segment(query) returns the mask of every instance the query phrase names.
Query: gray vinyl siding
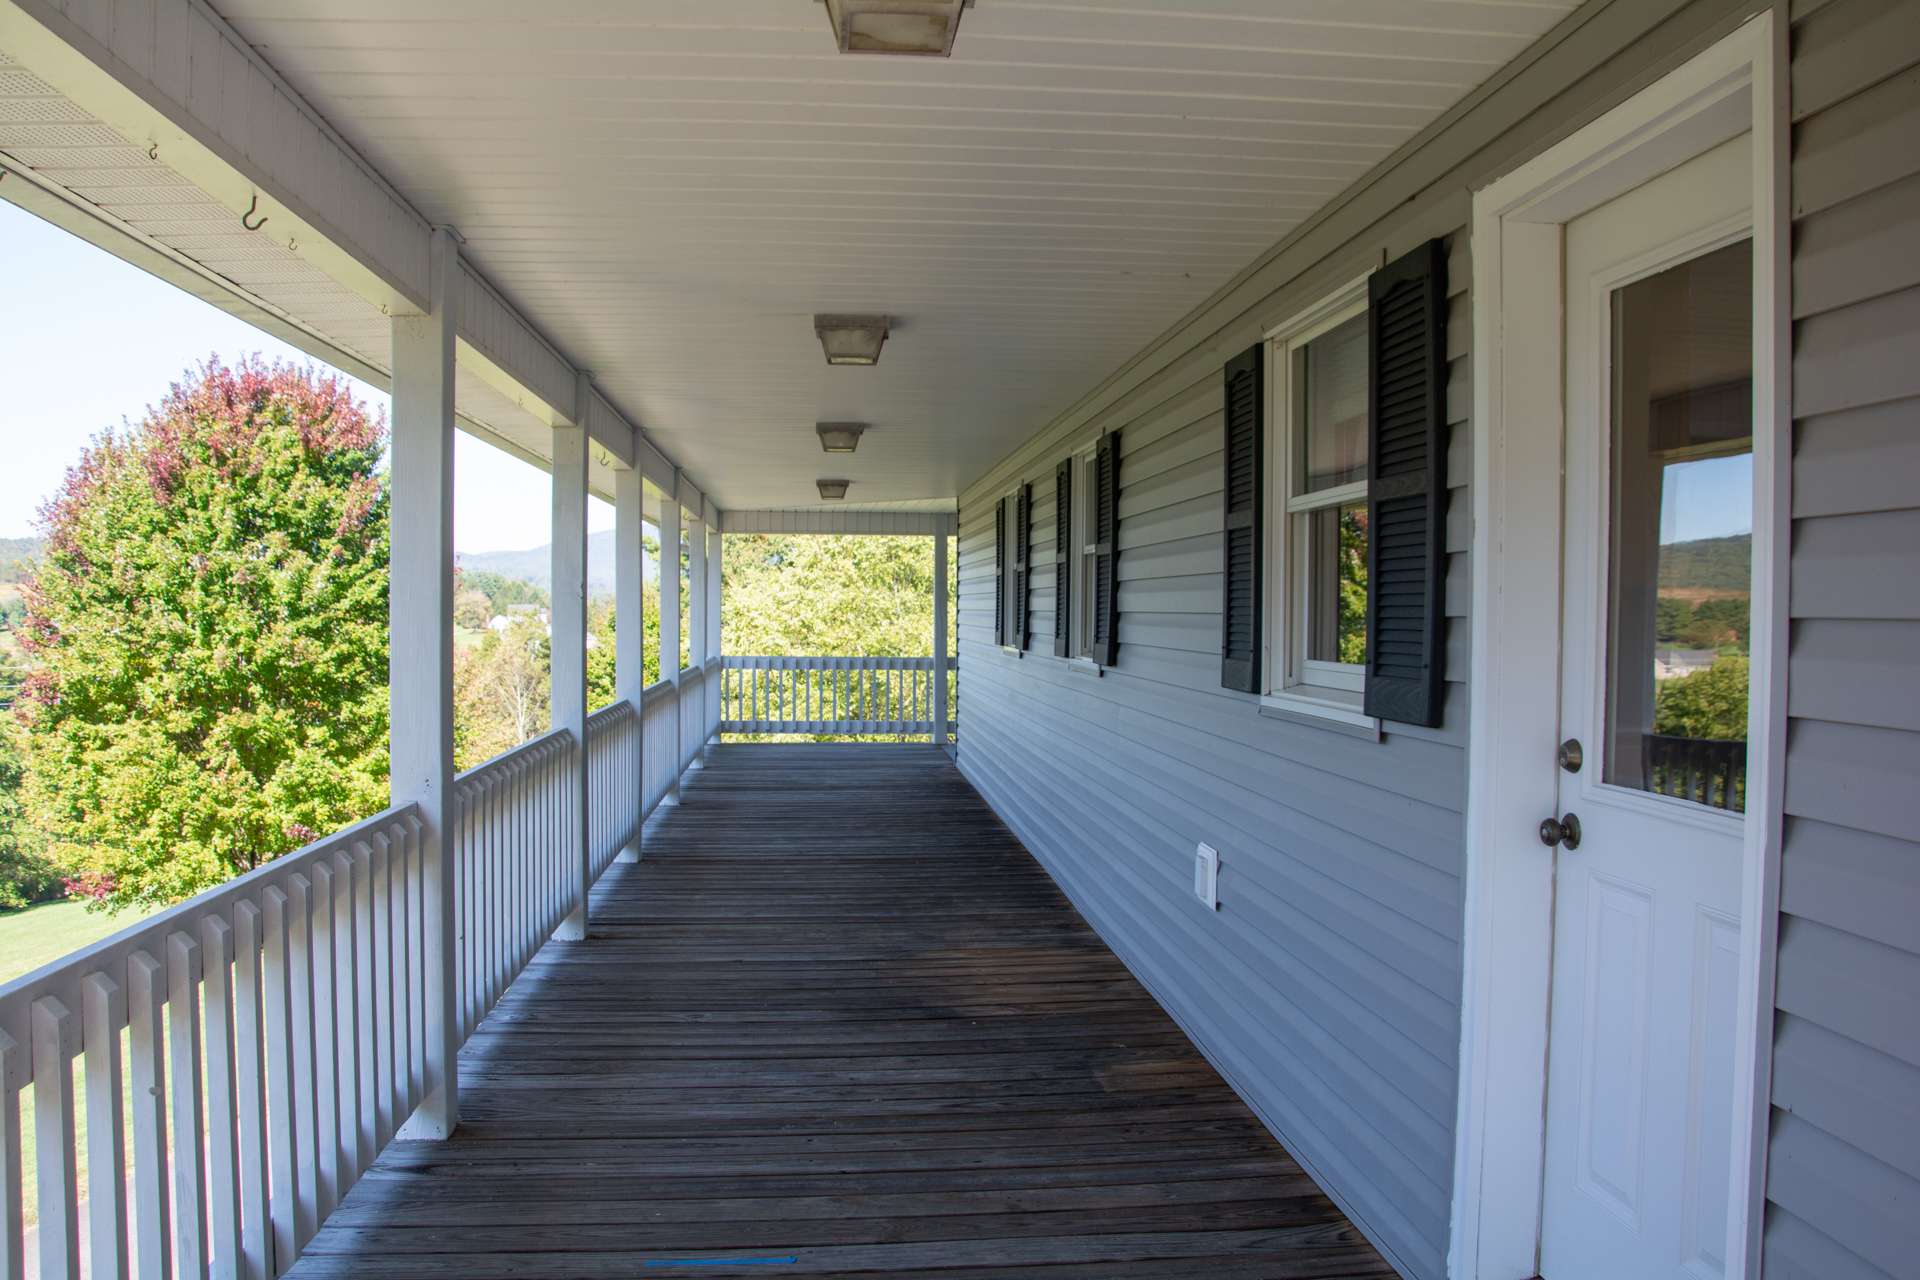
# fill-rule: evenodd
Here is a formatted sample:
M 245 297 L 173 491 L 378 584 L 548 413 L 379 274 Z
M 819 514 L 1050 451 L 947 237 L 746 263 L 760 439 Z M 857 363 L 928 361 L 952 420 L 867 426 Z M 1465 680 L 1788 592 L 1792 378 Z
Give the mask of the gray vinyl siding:
M 1055 500 L 1050 477 L 1067 446 L 1035 465 L 1033 638 L 1019 659 L 991 646 L 992 501 L 969 503 L 961 511 L 961 636 L 968 687 L 961 765 L 1147 984 L 1324 1184 L 1364 1214 L 1369 1230 L 1417 1275 L 1444 1271 L 1458 1046 L 1467 596 L 1468 358 L 1470 269 L 1460 232 L 1450 258 L 1450 455 L 1448 721 L 1442 730 L 1389 731 L 1381 742 L 1257 714 L 1253 699 L 1220 688 L 1223 407 L 1220 363 L 1209 357 L 1101 426 L 1120 429 L 1119 666 L 1097 677 L 1053 658 Z M 1220 912 L 1207 912 L 1191 895 L 1193 844 L 1202 839 L 1221 850 Z M 1412 245 L 1389 238 L 1346 264 L 1346 278 Z M 1235 352 L 1261 338 L 1253 323 L 1216 344 Z
M 959 763 L 1096 927 L 1277 1135 L 1404 1274 L 1426 1280 L 1446 1275 L 1458 1065 L 1471 532 L 1470 193 L 1732 29 L 1751 7 L 1726 0 L 1621 0 L 1587 6 L 1518 65 L 1273 251 L 967 489 L 960 506 L 958 635 L 966 686 Z M 1380 741 L 1260 712 L 1257 699 L 1220 688 L 1223 364 L 1278 323 L 1364 272 L 1438 235 L 1449 245 L 1446 707 L 1437 731 L 1386 724 Z M 1055 464 L 1111 429 L 1122 432 L 1118 666 L 1099 675 L 1053 657 Z M 1035 484 L 1031 645 L 1018 657 L 993 644 L 993 503 L 1021 480 Z M 1207 911 L 1190 893 L 1195 842 L 1221 850 L 1220 911 Z
M 1795 445 L 1787 761 L 1764 1256 L 1767 1280 L 1873 1280 L 1914 1275 L 1920 1259 L 1920 842 L 1920 469 L 1920 23 L 1920 5 L 1908 0 L 1832 0 L 1798 9 L 1791 65 Z

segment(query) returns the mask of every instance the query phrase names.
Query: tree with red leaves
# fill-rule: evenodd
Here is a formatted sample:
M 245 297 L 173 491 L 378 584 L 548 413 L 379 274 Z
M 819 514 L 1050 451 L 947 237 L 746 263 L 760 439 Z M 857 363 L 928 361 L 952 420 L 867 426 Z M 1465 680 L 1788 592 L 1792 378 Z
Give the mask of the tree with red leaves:
M 111 906 L 176 901 L 296 848 L 387 804 L 388 498 L 381 469 L 387 430 L 333 375 L 255 359 L 229 367 L 215 360 L 190 373 L 138 425 L 98 436 L 39 514 L 47 549 L 26 594 L 22 640 L 32 666 L 14 707 L 25 729 L 24 825 L 38 833 L 53 864 L 99 888 Z

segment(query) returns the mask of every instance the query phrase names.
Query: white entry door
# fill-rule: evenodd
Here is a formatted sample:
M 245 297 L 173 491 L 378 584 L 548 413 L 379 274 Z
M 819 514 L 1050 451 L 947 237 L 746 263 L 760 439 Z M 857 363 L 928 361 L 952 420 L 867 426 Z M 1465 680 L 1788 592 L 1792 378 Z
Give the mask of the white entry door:
M 1724 1275 L 1729 1201 L 1745 783 L 1752 547 L 1753 276 L 1748 138 L 1739 137 L 1581 216 L 1565 225 L 1565 436 L 1560 759 L 1540 764 L 1556 771 L 1560 808 L 1540 839 L 1557 843 L 1541 1272 L 1545 1280 L 1657 1280 Z

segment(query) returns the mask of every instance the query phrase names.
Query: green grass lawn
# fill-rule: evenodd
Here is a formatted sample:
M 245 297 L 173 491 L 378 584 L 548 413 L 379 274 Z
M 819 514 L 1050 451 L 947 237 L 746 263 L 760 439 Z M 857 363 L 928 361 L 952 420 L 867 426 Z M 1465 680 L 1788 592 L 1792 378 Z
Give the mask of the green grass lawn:
M 103 938 L 143 918 L 145 913 L 134 909 L 113 914 L 87 911 L 80 901 L 72 899 L 38 905 L 0 915 L 0 983 L 9 982 L 72 951 Z

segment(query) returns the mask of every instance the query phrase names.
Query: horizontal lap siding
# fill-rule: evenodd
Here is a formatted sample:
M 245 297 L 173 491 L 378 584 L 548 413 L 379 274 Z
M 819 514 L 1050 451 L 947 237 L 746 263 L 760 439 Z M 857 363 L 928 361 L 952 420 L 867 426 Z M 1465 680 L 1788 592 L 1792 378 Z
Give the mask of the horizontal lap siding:
M 1434 1280 L 1446 1275 L 1458 1056 L 1471 540 L 1470 194 L 1736 26 L 1751 11 L 1745 0 L 1616 0 L 1591 7 L 1478 105 L 1360 183 L 1317 224 L 1289 239 L 965 490 L 960 505 L 961 766 L 1109 942 L 1362 1229 L 1411 1277 Z M 1388 725 L 1380 742 L 1259 711 L 1255 698 L 1221 689 L 1223 364 L 1287 318 L 1436 234 L 1449 241 L 1445 702 L 1439 730 Z M 1101 675 L 1052 657 L 1051 485 L 1058 460 L 1111 429 L 1122 432 L 1118 667 Z M 1034 644 L 1019 657 L 993 645 L 993 502 L 1022 480 L 1036 485 Z M 1208 911 L 1191 894 L 1194 844 L 1220 849 L 1220 911 Z M 1872 637 L 1833 634 L 1822 651 L 1835 697 L 1851 697 L 1843 668 Z M 1863 469 L 1836 455 L 1828 464 L 1833 489 L 1848 489 Z M 1883 228 L 1888 261 L 1914 266 L 1911 245 Z M 1906 441 L 1897 423 L 1877 422 L 1875 441 Z M 1866 491 L 1892 499 L 1902 486 L 1872 476 Z
M 1258 713 L 1257 699 L 1220 688 L 1223 419 L 1220 360 L 1199 352 L 1096 424 L 1121 431 L 1118 667 L 1098 676 L 1052 657 L 1054 465 L 1092 436 L 1065 441 L 1021 478 L 1034 483 L 1033 643 L 1018 658 L 992 644 L 992 497 L 962 505 L 960 635 L 967 688 L 961 765 L 1114 946 L 1282 1138 L 1372 1236 L 1415 1275 L 1442 1275 L 1450 1199 L 1458 1037 L 1465 717 L 1464 685 L 1452 686 L 1442 730 L 1387 730 L 1381 742 Z M 1463 681 L 1467 667 L 1470 271 L 1463 231 L 1451 252 L 1450 355 L 1449 680 Z M 1221 850 L 1220 911 L 1207 911 L 1191 895 L 1193 846 L 1203 840 Z M 1259 328 L 1245 327 L 1213 343 L 1228 353 L 1260 340 Z
M 1920 266 L 1920 4 L 1897 0 L 1832 0 L 1808 11 L 1794 30 L 1792 170 L 1795 447 L 1786 813 L 1782 860 L 1765 1263 L 1768 1279 L 1875 1280 L 1912 1273 L 1920 1250 L 1920 959 L 1920 796 L 1913 783 L 1920 748 Z

